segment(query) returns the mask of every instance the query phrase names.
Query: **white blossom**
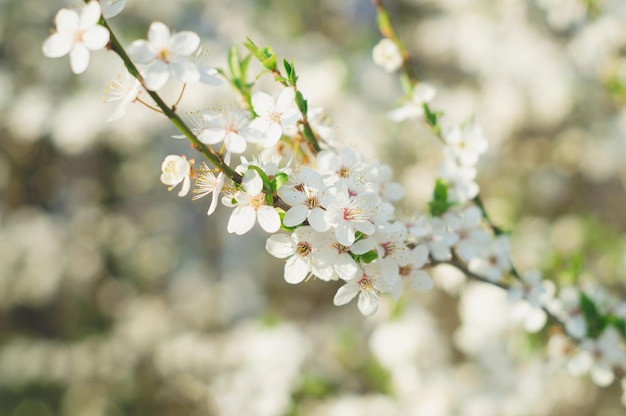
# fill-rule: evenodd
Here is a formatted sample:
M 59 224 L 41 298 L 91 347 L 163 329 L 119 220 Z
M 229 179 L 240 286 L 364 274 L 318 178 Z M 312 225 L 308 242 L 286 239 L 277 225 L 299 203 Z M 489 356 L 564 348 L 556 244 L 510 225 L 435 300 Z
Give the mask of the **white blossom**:
M 128 47 L 128 53 L 135 62 L 147 66 L 144 72 L 144 79 L 145 87 L 150 90 L 157 90 L 164 86 L 170 75 L 186 83 L 198 82 L 200 78 L 200 72 L 197 66 L 188 59 L 198 48 L 201 40 L 196 33 L 189 31 L 184 31 L 172 34 L 167 26 L 160 22 L 154 22 L 149 26 L 148 40 L 136 40 Z
M 254 93 L 251 100 L 254 112 L 259 116 L 251 122 L 250 127 L 264 133 L 265 137 L 263 140 L 257 141 L 267 147 L 273 147 L 278 141 L 283 134 L 284 129 L 288 129 L 295 126 L 300 117 L 300 114 L 295 102 L 295 92 L 293 88 L 285 87 L 280 93 L 275 101 L 268 93 L 260 91 Z
M 274 233 L 280 229 L 281 223 L 279 215 L 273 206 L 267 205 L 266 199 L 266 195 L 263 191 L 263 182 L 257 171 L 251 169 L 244 173 L 242 185 L 244 189 L 243 191 L 237 191 L 233 196 L 225 195 L 223 199 L 223 203 L 228 206 L 235 206 L 227 225 L 227 232 L 242 235 L 251 230 L 257 221 L 263 230 L 270 233 Z
M 305 226 L 296 229 L 291 235 L 283 234 L 276 234 L 269 237 L 266 242 L 266 250 L 275 257 L 280 258 L 288 258 L 285 265 L 284 272 L 285 281 L 292 284 L 296 284 L 305 280 L 311 273 L 315 276 L 323 280 L 330 280 L 333 274 L 333 268 L 331 264 L 323 261 L 323 254 L 319 251 L 326 241 L 322 235 L 314 231 L 311 227 Z
M 408 119 L 423 117 L 424 113 L 424 105 L 430 103 L 435 96 L 436 92 L 435 88 L 431 85 L 423 82 L 417 85 L 412 92 L 411 99 L 400 107 L 389 112 L 388 116 L 389 116 L 391 120 L 398 122 Z
M 338 289 L 334 298 L 334 304 L 337 306 L 345 305 L 358 295 L 358 307 L 361 313 L 366 316 L 374 314 L 377 310 L 379 305 L 379 293 L 389 291 L 388 285 L 382 280 L 380 269 L 376 262 L 365 265 L 358 276 L 348 281 Z
M 211 203 L 207 212 L 207 215 L 211 215 L 216 209 L 219 195 L 223 187 L 224 183 L 225 175 L 221 172 L 216 176 L 204 162 L 196 173 L 195 188 L 193 191 L 194 195 L 193 200 L 201 198 L 209 194 L 213 194 Z
M 185 156 L 172 155 L 168 155 L 162 163 L 161 168 L 162 172 L 160 180 L 164 184 L 170 186 L 169 190 L 171 191 L 175 186 L 182 182 L 182 187 L 178 194 L 178 196 L 182 197 L 186 195 L 190 188 L 191 163 L 187 160 Z
M 372 58 L 375 63 L 383 68 L 388 72 L 394 72 L 402 66 L 403 62 L 403 58 L 399 49 L 395 42 L 387 38 L 382 38 L 374 47 L 372 53 Z
M 126 113 L 128 106 L 132 103 L 136 101 L 141 91 L 141 84 L 137 79 L 130 75 L 126 69 L 123 69 L 115 78 L 111 84 L 109 89 L 106 94 L 105 101 L 110 102 L 119 101 L 118 106 L 114 112 L 107 118 L 107 121 L 113 121 L 123 117 Z
M 290 175 L 288 182 L 278 189 L 278 194 L 291 208 L 287 210 L 283 222 L 286 226 L 291 227 L 299 225 L 307 220 L 313 229 L 318 232 L 323 232 L 328 230 L 330 226 L 323 204 L 327 197 L 327 192 L 326 187 L 320 174 L 306 166 Z
M 61 9 L 55 16 L 56 27 L 57 31 L 47 38 L 43 45 L 42 49 L 45 56 L 53 58 L 61 57 L 69 53 L 71 68 L 76 75 L 85 71 L 89 64 L 90 57 L 88 52 L 103 49 L 109 41 L 109 31 L 98 24 L 101 14 L 100 2 L 96 1 L 91 1 L 80 10 L 80 14 L 74 10 L 68 9 Z

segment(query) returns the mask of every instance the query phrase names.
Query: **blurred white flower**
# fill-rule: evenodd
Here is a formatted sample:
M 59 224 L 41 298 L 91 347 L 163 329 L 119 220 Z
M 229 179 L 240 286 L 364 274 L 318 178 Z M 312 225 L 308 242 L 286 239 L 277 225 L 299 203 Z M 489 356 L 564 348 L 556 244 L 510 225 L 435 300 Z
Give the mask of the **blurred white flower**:
M 164 86 L 171 75 L 183 82 L 188 83 L 200 81 L 200 72 L 197 66 L 188 59 L 199 47 L 200 39 L 196 33 L 189 31 L 184 31 L 172 34 L 167 26 L 160 22 L 154 22 L 149 26 L 148 40 L 135 40 L 128 48 L 128 53 L 136 63 L 148 65 L 144 72 L 144 79 L 145 87 L 150 90 L 157 90 Z
M 62 9 L 56 14 L 55 21 L 57 32 L 48 37 L 44 43 L 42 49 L 45 56 L 52 58 L 61 57 L 69 53 L 71 68 L 76 75 L 85 71 L 89 64 L 89 50 L 95 51 L 102 49 L 106 46 L 109 40 L 109 31 L 98 24 L 101 14 L 101 9 L 98 1 L 91 1 L 80 10 L 80 14 L 74 10 Z
M 400 68 L 403 63 L 403 59 L 399 49 L 395 42 L 387 38 L 383 38 L 374 47 L 372 53 L 372 58 L 375 63 L 383 68 L 388 72 L 393 72 Z
M 472 166 L 476 165 L 480 155 L 484 153 L 488 147 L 488 143 L 482 132 L 482 128 L 476 122 L 472 121 L 466 123 L 461 126 L 454 126 L 444 131 L 443 136 L 446 145 L 444 151 L 447 157 L 456 159 L 461 166 Z
M 498 236 L 473 259 L 469 263 L 469 270 L 486 279 L 492 282 L 498 282 L 502 280 L 504 274 L 508 272 L 511 267 L 509 243 L 507 236 Z
M 175 186 L 182 182 L 183 184 L 178 196 L 182 197 L 186 195 L 190 188 L 191 163 L 187 160 L 185 156 L 172 155 L 168 155 L 164 160 L 161 167 L 162 171 L 161 178 L 161 182 L 166 185 L 170 186 L 169 190 L 171 191 Z
M 118 73 L 110 85 L 110 87 L 105 93 L 105 101 L 110 102 L 119 101 L 118 108 L 108 117 L 106 121 L 113 121 L 123 117 L 126 113 L 128 106 L 136 100 L 141 92 L 141 84 L 137 79 L 130 75 L 126 69 L 123 69 L 121 73 Z
M 422 117 L 424 113 L 424 104 L 428 104 L 435 97 L 436 89 L 431 85 L 421 81 L 414 89 L 410 100 L 400 107 L 389 112 L 388 115 L 392 121 L 398 122 L 414 118 Z
M 590 373 L 593 382 L 598 386 L 605 387 L 611 384 L 615 379 L 615 375 L 612 369 L 622 366 L 626 363 L 626 351 L 622 337 L 615 327 L 609 325 L 597 339 L 584 339 L 579 346 L 579 351 L 569 362 L 567 366 L 568 371 L 575 375 Z

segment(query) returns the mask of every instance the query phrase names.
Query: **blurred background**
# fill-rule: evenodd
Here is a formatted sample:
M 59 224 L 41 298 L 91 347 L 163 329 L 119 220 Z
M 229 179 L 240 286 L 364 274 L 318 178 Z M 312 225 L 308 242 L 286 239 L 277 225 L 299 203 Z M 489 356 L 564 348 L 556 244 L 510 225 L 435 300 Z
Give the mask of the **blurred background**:
M 396 306 L 386 299 L 375 316 L 363 319 L 354 303 L 338 308 L 331 303 L 339 282 L 310 281 L 293 287 L 283 281 L 283 263 L 264 251 L 265 234 L 257 229 L 244 238 L 226 234 L 227 209 L 221 206 L 211 218 L 206 216 L 209 200 L 180 199 L 159 182 L 160 162 L 170 152 L 198 158 L 186 144 L 169 138 L 176 130 L 157 114 L 136 104 L 122 120 L 106 123 L 116 104 L 105 104 L 100 97 L 122 65 L 113 53 L 95 52 L 88 70 L 77 77 L 70 72 L 68 58 L 46 59 L 40 51 L 58 9 L 76 5 L 66 1 L 0 0 L 0 261 L 0 416 L 242 415 L 457 415 L 461 416 L 588 415 L 624 415 L 618 383 L 600 391 L 587 379 L 572 378 L 545 350 L 547 333 L 528 336 L 511 316 L 504 292 L 468 281 L 450 269 L 433 270 L 438 288 L 426 294 L 407 293 Z M 475 116 L 484 126 L 491 148 L 479 164 L 479 181 L 485 202 L 496 223 L 512 231 L 513 256 L 520 270 L 538 268 L 560 284 L 576 282 L 592 289 L 600 285 L 625 300 L 626 167 L 624 163 L 626 120 L 626 2 L 618 0 L 388 0 L 391 16 L 412 55 L 419 74 L 439 89 L 433 106 L 457 122 Z M 150 22 L 160 19 L 175 30 L 193 30 L 200 34 L 212 65 L 223 68 L 228 47 L 249 37 L 259 45 L 271 44 L 278 55 L 295 61 L 302 89 L 312 105 L 324 107 L 335 128 L 335 138 L 393 166 L 396 178 L 408 191 L 399 211 L 425 212 L 440 158 L 440 144 L 418 121 L 392 124 L 385 114 L 399 104 L 402 92 L 396 78 L 373 65 L 370 51 L 379 39 L 373 6 L 366 0 L 168 1 L 129 0 L 124 12 L 110 21 L 125 45 L 145 36 Z M 233 105 L 237 99 L 227 87 L 188 87 L 180 111 Z M 266 91 L 278 90 L 266 76 L 259 81 Z M 165 96 L 174 101 L 178 91 L 173 87 Z

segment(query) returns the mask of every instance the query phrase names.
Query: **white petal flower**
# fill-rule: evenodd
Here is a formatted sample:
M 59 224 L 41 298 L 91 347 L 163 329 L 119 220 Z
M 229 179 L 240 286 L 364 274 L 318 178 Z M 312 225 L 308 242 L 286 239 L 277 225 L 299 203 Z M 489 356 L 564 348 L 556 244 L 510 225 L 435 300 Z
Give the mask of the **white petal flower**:
M 382 38 L 374 47 L 372 51 L 372 58 L 375 63 L 383 68 L 388 72 L 394 72 L 402 66 L 403 62 L 403 58 L 399 49 L 395 42 L 387 38 Z
M 259 116 L 250 123 L 250 127 L 264 133 L 264 139 L 257 142 L 262 144 L 266 147 L 273 147 L 284 133 L 284 129 L 288 129 L 295 126 L 300 117 L 300 114 L 295 102 L 295 92 L 293 88 L 286 87 L 280 93 L 276 101 L 269 95 L 261 91 L 254 93 L 251 100 L 254 112 Z
M 128 106 L 132 103 L 136 101 L 141 91 L 141 83 L 135 78 L 130 75 L 125 68 L 121 73 L 119 73 L 110 85 L 110 89 L 106 92 L 105 101 L 110 102 L 119 101 L 118 107 L 116 109 L 107 119 L 107 121 L 113 121 L 123 117 L 126 113 Z
M 144 73 L 144 82 L 147 89 L 152 90 L 157 90 L 164 86 L 170 75 L 185 83 L 198 82 L 201 76 L 197 65 L 191 62 L 189 58 L 199 47 L 200 39 L 196 33 L 189 31 L 185 31 L 172 34 L 167 26 L 160 22 L 153 22 L 150 26 L 148 33 L 148 40 L 136 40 L 128 47 L 128 53 L 136 63 L 148 65 Z
M 337 306 L 345 305 L 350 302 L 354 297 L 358 295 L 358 307 L 361 313 L 366 316 L 371 315 L 377 311 L 379 304 L 379 293 L 388 291 L 389 287 L 382 281 L 380 269 L 376 263 L 370 263 L 364 267 L 360 275 L 349 281 L 337 290 L 333 303 Z
M 263 188 L 263 182 L 258 173 L 254 170 L 249 170 L 244 173 L 243 184 L 244 191 L 239 191 L 232 196 L 235 202 L 236 206 L 231 214 L 227 226 L 227 232 L 240 235 L 244 234 L 251 230 L 254 225 L 257 221 L 266 232 L 273 233 L 279 230 L 281 225 L 280 217 L 277 211 L 272 206 L 268 206 L 266 202 L 266 195 L 262 192 Z
M 321 234 L 316 233 L 311 227 L 303 226 L 295 230 L 290 236 L 283 234 L 276 234 L 269 237 L 266 243 L 266 250 L 275 257 L 288 259 L 285 265 L 284 274 L 285 281 L 289 283 L 296 284 L 302 282 L 311 274 L 318 277 L 323 280 L 330 280 L 333 274 L 333 268 L 329 263 L 321 261 L 323 255 L 320 250 L 325 242 Z
M 479 158 L 488 148 L 488 143 L 482 132 L 482 128 L 475 121 L 471 121 L 459 126 L 454 126 L 443 131 L 443 138 L 446 144 L 444 151 L 447 157 L 454 158 L 461 166 L 475 166 Z
M 109 40 L 109 31 L 98 24 L 101 14 L 101 9 L 98 1 L 91 1 L 78 12 L 68 9 L 60 9 L 55 18 L 57 32 L 48 37 L 44 43 L 42 49 L 45 56 L 53 58 L 61 57 L 69 53 L 72 72 L 78 74 L 84 72 L 89 65 L 89 50 L 94 51 L 102 49 L 106 46 Z
M 172 155 L 168 155 L 164 160 L 161 167 L 162 171 L 161 178 L 161 182 L 166 185 L 170 186 L 169 190 L 171 191 L 175 186 L 182 182 L 183 184 L 178 196 L 182 197 L 186 195 L 190 188 L 191 163 L 187 160 L 185 156 Z
M 194 195 L 193 200 L 201 198 L 209 194 L 213 194 L 212 200 L 206 215 L 211 215 L 215 210 L 217 205 L 219 193 L 221 192 L 224 184 L 225 175 L 221 171 L 216 177 L 207 165 L 204 162 L 196 173 L 197 175 L 195 183 Z
M 422 82 L 415 87 L 411 96 L 411 100 L 400 107 L 389 112 L 390 119 L 397 122 L 403 121 L 407 119 L 418 118 L 424 116 L 424 104 L 427 104 L 432 101 L 436 93 L 435 89 L 432 85 Z

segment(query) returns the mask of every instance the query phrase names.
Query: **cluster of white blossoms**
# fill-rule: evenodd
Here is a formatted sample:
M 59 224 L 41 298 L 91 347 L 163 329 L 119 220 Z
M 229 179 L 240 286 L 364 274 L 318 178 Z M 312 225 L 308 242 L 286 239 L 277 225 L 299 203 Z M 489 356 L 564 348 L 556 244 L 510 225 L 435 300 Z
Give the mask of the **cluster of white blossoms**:
M 212 194 L 208 215 L 214 212 L 219 202 L 232 210 L 226 227 L 228 232 L 243 236 L 257 225 L 270 235 L 264 246 L 270 254 L 285 261 L 284 280 L 294 285 L 311 278 L 342 282 L 334 298 L 334 305 L 343 305 L 358 297 L 357 307 L 364 316 L 376 313 L 382 293 L 398 300 L 407 284 L 422 292 L 434 287 L 428 270 L 442 263 L 455 266 L 471 277 L 506 289 L 525 329 L 533 333 L 543 329 L 550 315 L 576 343 L 568 350 L 576 352 L 568 365 L 574 373 L 590 373 L 597 384 L 606 386 L 625 370 L 626 307 L 613 304 L 603 309 L 600 302 L 577 290 L 563 289 L 556 299 L 554 284 L 534 271 L 519 276 L 510 259 L 508 238 L 489 221 L 482 206 L 476 181 L 476 164 L 487 148 L 487 141 L 475 120 L 446 125 L 440 121 L 441 113 L 432 111 L 429 106 L 436 90 L 425 82 L 413 86 L 408 102 L 388 114 L 393 121 L 423 117 L 443 142 L 443 157 L 428 214 L 398 217 L 393 204 L 403 197 L 403 188 L 392 180 L 391 167 L 366 157 L 352 148 L 331 146 L 332 129 L 320 122 L 320 109 L 310 109 L 297 88 L 294 65 L 284 61 L 285 77 L 276 66 L 275 57 L 269 48 L 260 49 L 250 42 L 247 47 L 283 86 L 277 95 L 246 90 L 243 82 L 235 83 L 248 106 L 226 110 L 201 110 L 189 115 L 191 127 L 182 135 L 216 167 L 203 163 L 196 169 L 193 160 L 181 155 L 168 155 L 162 163 L 161 181 L 171 190 L 180 184 L 179 196 L 188 195 L 194 181 L 194 200 Z M 151 23 L 147 39 L 131 42 L 125 62 L 129 72 L 116 78 L 112 99 L 122 102 L 110 119 L 119 118 L 144 89 L 152 96 L 172 77 L 185 83 L 202 82 L 212 85 L 222 84 L 215 70 L 197 61 L 200 37 L 191 31 L 173 33 L 162 22 Z M 56 16 L 57 32 L 44 42 L 43 52 L 54 58 L 69 53 L 73 72 L 80 73 L 87 68 L 90 50 L 104 49 L 111 37 L 107 26 L 101 26 L 101 17 L 110 18 L 123 9 L 124 1 L 90 2 L 79 12 L 63 9 Z M 373 57 L 389 71 L 398 70 L 404 61 L 396 44 L 391 39 L 376 46 Z M 254 146 L 262 151 L 250 161 L 242 154 Z M 122 55 L 115 44 L 111 48 Z

